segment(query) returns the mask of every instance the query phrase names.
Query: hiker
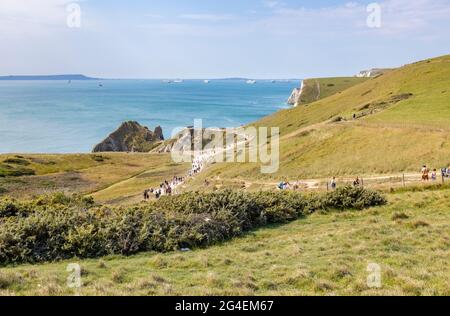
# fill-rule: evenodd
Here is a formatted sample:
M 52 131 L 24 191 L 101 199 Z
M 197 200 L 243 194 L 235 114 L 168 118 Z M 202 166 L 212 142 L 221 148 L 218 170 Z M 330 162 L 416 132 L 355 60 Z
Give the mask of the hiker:
M 330 183 L 332 191 L 333 190 L 337 189 L 336 188 L 336 181 L 335 177 L 333 177 Z
M 422 181 L 429 181 L 429 170 L 427 166 L 425 164 L 422 168 L 421 172 L 422 174 Z
M 353 187 L 354 186 L 356 187 L 360 185 L 360 181 L 358 176 L 354 181 L 353 183 Z
M 437 170 L 435 169 L 434 168 L 431 174 L 431 177 L 432 181 L 436 181 L 437 179 Z
M 148 200 L 149 199 L 148 190 L 144 190 L 144 195 L 143 193 L 144 197 L 144 200 Z

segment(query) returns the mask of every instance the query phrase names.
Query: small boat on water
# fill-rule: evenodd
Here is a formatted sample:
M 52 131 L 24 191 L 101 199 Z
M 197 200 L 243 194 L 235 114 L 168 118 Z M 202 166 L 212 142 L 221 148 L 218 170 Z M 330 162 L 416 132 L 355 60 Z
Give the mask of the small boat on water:
M 209 84 L 210 82 L 210 80 L 205 80 L 203 81 L 205 84 Z
M 247 80 L 246 83 L 249 84 L 256 84 L 256 80 Z
M 180 79 L 176 79 L 178 80 L 175 80 L 172 82 L 177 83 L 183 83 L 184 81 Z

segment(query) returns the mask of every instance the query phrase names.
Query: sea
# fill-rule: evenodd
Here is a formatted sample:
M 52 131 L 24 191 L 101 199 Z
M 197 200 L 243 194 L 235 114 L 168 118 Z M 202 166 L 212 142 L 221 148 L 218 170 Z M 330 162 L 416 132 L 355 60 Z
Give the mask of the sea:
M 165 138 L 170 138 L 173 132 L 187 126 L 193 125 L 195 119 L 203 119 L 203 127 L 235 127 L 255 121 L 278 110 L 289 107 L 286 102 L 293 88 L 300 86 L 300 80 L 285 80 L 281 81 L 261 80 L 249 85 L 244 79 L 212 80 L 207 84 L 202 80 L 187 80 L 177 83 L 168 83 L 161 80 L 98 80 L 67 81 L 60 80 L 50 81 L 0 81 L 0 153 L 87 153 L 125 121 L 132 120 L 149 127 L 152 131 L 158 124 L 162 127 Z

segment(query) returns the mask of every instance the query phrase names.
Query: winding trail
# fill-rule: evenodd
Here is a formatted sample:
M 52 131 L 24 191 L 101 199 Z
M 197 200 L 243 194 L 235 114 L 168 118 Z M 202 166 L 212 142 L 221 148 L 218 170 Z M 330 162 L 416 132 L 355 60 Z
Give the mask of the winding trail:
M 380 185 L 384 183 L 389 184 L 402 184 L 403 174 L 376 175 L 359 176 L 360 180 L 364 180 L 364 184 L 375 184 Z M 322 177 L 323 178 L 307 179 L 288 179 L 291 185 L 298 181 L 299 187 L 310 190 L 317 190 L 321 188 L 326 188 L 326 184 L 330 179 Z M 226 179 L 227 182 L 240 183 L 245 184 L 246 189 L 252 185 L 268 186 L 276 188 L 279 182 L 259 180 L 235 179 Z M 418 183 L 422 183 L 420 173 L 410 173 L 404 174 L 405 180 L 405 184 Z M 338 185 L 341 184 L 351 184 L 356 176 L 354 177 L 345 177 L 337 178 Z M 437 179 L 436 183 L 440 183 Z M 218 180 L 222 180 L 219 177 Z M 429 183 L 433 183 L 431 180 Z
M 316 101 L 320 99 L 321 92 L 320 85 L 319 81 L 317 79 L 315 80 L 317 89 L 317 94 Z

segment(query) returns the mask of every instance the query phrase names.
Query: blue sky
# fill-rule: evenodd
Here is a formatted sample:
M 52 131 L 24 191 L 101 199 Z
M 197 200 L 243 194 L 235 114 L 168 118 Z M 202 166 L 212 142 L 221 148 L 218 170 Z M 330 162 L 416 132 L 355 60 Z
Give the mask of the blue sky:
M 258 78 L 301 78 L 323 76 L 353 75 L 360 70 L 375 67 L 393 67 L 421 59 L 450 53 L 450 0 L 384 0 L 378 2 L 381 7 L 381 28 L 367 27 L 367 5 L 374 1 L 349 1 L 327 0 L 310 1 L 292 0 L 122 0 L 0 0 L 0 75 L 27 74 L 82 73 L 93 76 L 112 78 L 212 78 L 236 76 Z M 66 23 L 68 4 L 76 2 L 81 7 L 81 28 L 69 28 Z

